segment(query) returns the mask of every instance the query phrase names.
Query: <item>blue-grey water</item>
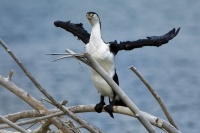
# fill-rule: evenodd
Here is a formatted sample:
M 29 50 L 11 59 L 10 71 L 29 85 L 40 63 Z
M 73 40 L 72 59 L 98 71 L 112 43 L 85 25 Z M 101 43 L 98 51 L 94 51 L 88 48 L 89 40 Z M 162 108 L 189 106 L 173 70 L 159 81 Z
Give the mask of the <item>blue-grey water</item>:
M 117 69 L 121 87 L 140 109 L 156 116 L 166 119 L 157 103 L 149 92 L 135 74 L 128 69 L 129 66 L 133 65 L 143 74 L 158 93 L 166 105 L 180 130 L 185 133 L 199 133 L 200 127 L 200 34 L 200 1 L 196 0 L 191 1 L 185 0 L 180 1 L 176 0 L 172 1 L 144 0 L 145 1 L 135 0 L 117 1 L 111 0 L 93 1 L 89 0 L 81 1 L 76 0 L 72 1 L 58 0 L 60 1 L 50 0 L 33 0 L 35 1 L 21 0 L 16 1 L 8 0 L 0 0 L 0 36 L 5 42 L 21 60 L 26 67 L 31 73 L 52 96 L 58 101 L 69 100 L 68 106 L 84 104 L 96 104 L 99 100 L 99 95 L 91 82 L 90 71 L 87 66 L 74 59 L 66 59 L 52 63 L 51 61 L 57 57 L 44 55 L 47 53 L 63 52 L 67 47 L 76 52 L 84 52 L 84 46 L 82 42 L 77 40 L 74 36 L 64 30 L 54 26 L 53 22 L 57 20 L 70 20 L 75 23 L 82 22 L 86 30 L 90 32 L 91 27 L 85 16 L 86 12 L 91 11 L 97 12 L 101 18 L 102 26 L 102 36 L 105 41 L 111 41 L 116 40 L 121 41 L 142 39 L 147 36 L 164 34 L 173 28 L 181 27 L 180 34 L 167 44 L 160 47 L 146 47 L 127 52 L 119 52 L 116 58 L 116 69 Z M 141 124 L 135 119 L 125 116 L 115 114 L 114 120 L 106 113 L 99 114 L 95 113 L 78 114 L 79 115 L 103 130 L 110 133 L 119 132 L 125 133 L 132 132 L 142 133 L 147 132 Z M 44 97 L 29 80 L 4 49 L 0 45 L 0 75 L 7 76 L 9 70 L 12 69 L 16 72 L 12 80 L 19 86 L 38 99 Z M 0 86 L 0 115 L 31 109 L 31 107 L 7 90 Z

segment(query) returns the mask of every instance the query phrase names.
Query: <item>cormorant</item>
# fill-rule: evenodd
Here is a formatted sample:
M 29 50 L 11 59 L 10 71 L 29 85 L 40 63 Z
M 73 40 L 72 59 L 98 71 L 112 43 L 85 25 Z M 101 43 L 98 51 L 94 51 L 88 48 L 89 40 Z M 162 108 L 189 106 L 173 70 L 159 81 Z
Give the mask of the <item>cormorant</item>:
M 159 47 L 163 44 L 168 43 L 168 41 L 174 38 L 178 33 L 180 29 L 179 27 L 176 31 L 175 28 L 170 31 L 164 35 L 162 36 L 155 36 L 147 37 L 147 39 L 141 39 L 134 41 L 128 41 L 117 43 L 117 41 L 116 40 L 112 42 L 105 43 L 102 39 L 100 29 L 101 31 L 101 22 L 99 16 L 94 12 L 87 12 L 86 16 L 90 23 L 92 27 L 92 30 L 90 35 L 83 27 L 82 23 L 78 24 L 71 23 L 70 21 L 65 22 L 59 21 L 54 22 L 55 26 L 60 27 L 70 32 L 74 35 L 76 36 L 86 44 L 85 48 L 87 53 L 89 53 L 99 64 L 115 82 L 119 85 L 118 77 L 114 66 L 114 58 L 117 53 L 121 50 L 131 50 L 135 48 L 139 48 L 145 46 L 155 46 Z M 121 100 L 107 83 L 96 71 L 91 68 L 91 73 L 93 82 L 96 88 L 100 94 L 100 101 L 95 107 L 95 111 L 99 113 L 102 112 L 103 107 L 110 115 L 110 116 L 114 118 L 113 113 L 113 106 L 116 105 L 122 106 L 126 106 L 122 100 Z M 104 98 L 104 97 L 108 97 L 109 99 L 109 105 L 105 105 Z

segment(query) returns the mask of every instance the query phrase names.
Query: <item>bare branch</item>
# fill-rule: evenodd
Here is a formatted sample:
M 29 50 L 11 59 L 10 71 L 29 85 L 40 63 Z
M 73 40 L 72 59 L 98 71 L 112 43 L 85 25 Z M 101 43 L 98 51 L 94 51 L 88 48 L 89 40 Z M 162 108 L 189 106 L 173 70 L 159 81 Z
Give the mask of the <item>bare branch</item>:
M 84 53 L 84 57 L 87 59 L 83 59 L 83 57 L 77 56 L 73 56 L 78 59 L 86 64 L 87 64 L 100 74 L 104 79 L 112 88 L 115 92 L 125 103 L 133 112 L 134 113 L 135 113 L 138 119 L 144 126 L 148 131 L 152 133 L 156 133 L 155 129 L 153 128 L 147 119 L 143 116 L 142 115 L 140 112 L 140 111 L 137 107 L 128 97 L 121 89 L 107 74 L 104 70 L 104 69 L 100 67 L 100 66 L 88 53 Z M 66 51 L 69 53 L 76 55 L 77 55 L 77 54 L 68 49 Z
M 0 115 L 0 120 L 4 122 L 15 129 L 23 133 L 27 133 L 29 131 L 27 131 L 21 127 L 7 119 L 1 116 Z
M 0 85 L 1 85 L 8 89 L 26 102 L 31 106 L 39 112 L 34 112 L 39 116 L 40 114 L 40 117 L 27 121 L 25 121 L 21 123 L 14 123 L 15 125 L 18 124 L 23 125 L 21 124 L 37 122 L 44 120 L 44 123 L 48 123 L 47 125 L 43 125 L 35 131 L 39 131 L 43 130 L 45 132 L 47 131 L 50 124 L 53 123 L 59 130 L 61 129 L 63 133 L 67 132 L 72 133 L 74 128 L 75 129 L 79 127 L 75 126 L 70 127 L 64 123 L 63 124 L 63 120 L 56 117 L 55 119 L 55 116 L 59 116 L 65 114 L 69 116 L 83 127 L 87 129 L 88 131 L 93 132 L 102 132 L 101 130 L 87 122 L 78 116 L 73 113 L 88 112 L 94 111 L 94 105 L 86 105 L 70 107 L 65 107 L 61 104 L 55 101 L 52 96 L 50 96 L 47 92 L 32 76 L 23 65 L 20 60 L 16 57 L 4 42 L 0 39 L 0 43 L 6 50 L 16 62 L 24 72 L 35 85 L 49 100 L 52 104 L 64 112 L 60 112 L 57 108 L 57 110 L 55 109 L 50 111 L 45 108 L 40 102 L 36 100 L 29 94 L 28 94 L 20 88 L 10 81 L 12 77 L 14 71 L 10 71 L 8 78 L 5 78 L 0 75 Z M 176 133 L 180 133 L 180 131 L 179 131 L 167 122 L 166 121 L 146 113 L 139 110 L 137 107 L 128 97 L 121 89 L 107 74 L 104 70 L 90 55 L 86 53 L 82 54 L 77 54 L 72 51 L 68 49 L 65 51 L 69 53 L 64 56 L 60 58 L 63 58 L 74 57 L 83 62 L 91 67 L 101 75 L 105 80 L 112 88 L 115 92 L 124 102 L 129 108 L 122 107 L 118 106 L 114 106 L 113 110 L 115 111 L 113 112 L 129 115 L 137 118 L 144 126 L 148 131 L 152 133 L 156 133 L 155 129 L 151 126 L 154 125 L 158 127 L 171 133 L 171 132 Z M 51 115 L 52 111 L 58 112 L 56 113 Z M 41 118 L 41 115 L 48 115 L 46 116 L 42 116 Z M 16 118 L 12 120 L 16 121 Z M 72 124 L 74 124 L 73 121 Z
M 145 112 L 141 111 L 141 112 L 148 120 L 151 124 L 161 129 L 170 133 L 179 133 L 181 132 L 176 129 L 176 128 L 171 125 L 166 121 L 160 118 L 154 116 Z M 91 112 L 95 112 L 94 107 L 96 105 L 80 105 L 78 106 L 67 107 L 70 108 L 68 109 L 75 113 Z M 117 113 L 121 114 L 126 115 L 137 118 L 138 117 L 134 114 L 133 113 L 129 108 L 121 106 L 114 106 L 113 108 L 113 112 L 116 113 Z M 105 110 L 102 111 L 106 112 Z
M 88 56 L 90 58 L 90 56 L 86 54 L 85 55 L 86 59 L 85 60 L 82 56 L 81 58 L 77 56 L 74 57 L 76 58 L 85 63 L 85 64 L 89 64 L 90 68 L 91 67 L 99 73 L 108 83 L 110 83 L 106 80 L 110 80 L 111 83 L 112 81 L 113 80 L 109 77 L 107 76 L 106 78 L 106 74 L 102 75 L 101 75 L 102 73 L 101 72 L 105 70 L 102 69 L 98 71 L 96 70 L 98 69 L 96 68 L 101 69 L 97 67 L 99 67 L 101 67 L 96 65 L 98 65 L 97 62 L 94 66 L 94 64 L 91 64 L 91 61 L 92 57 L 91 59 L 88 59 Z M 118 95 L 120 95 L 116 92 L 115 87 L 119 87 L 115 85 L 113 86 L 110 84 L 109 84 Z M 72 51 L 68 49 L 66 51 L 69 53 L 77 55 L 77 54 Z M 123 100 L 122 96 L 123 97 L 127 97 L 126 96 L 124 93 L 118 92 L 122 94 L 120 98 Z M 93 62 L 95 62 L 95 60 L 92 61 Z M 109 78 L 111 79 L 107 79 L 107 77 Z M 124 102 L 126 103 L 125 100 Z M 129 100 L 128 101 L 129 103 Z
M 8 131 L 0 130 L 0 133 L 20 133 L 20 132 Z
M 9 72 L 7 79 L 8 80 L 10 81 L 14 74 L 14 71 L 11 69 Z
M 35 110 L 27 110 L 25 111 L 19 112 L 11 114 L 10 114 L 3 116 L 13 122 L 15 122 L 21 119 L 28 118 L 39 117 L 44 116 L 37 111 Z M 0 124 L 4 122 L 2 121 L 0 121 Z M 51 112 L 52 114 L 52 111 Z
M 20 125 L 29 124 L 33 122 L 36 122 L 41 120 L 50 118 L 52 117 L 64 115 L 64 113 L 58 109 L 50 109 L 52 110 L 48 110 L 53 114 L 41 117 L 41 114 L 40 114 L 35 111 L 30 111 L 32 110 L 16 113 L 15 114 L 15 115 L 24 116 L 24 118 L 29 118 L 33 116 L 37 117 L 39 118 L 34 118 L 34 119 L 21 122 L 16 122 L 16 124 Z M 172 126 L 166 121 L 160 118 L 154 116 L 145 112 L 142 112 L 141 110 L 141 112 L 148 120 L 151 124 L 161 129 L 170 133 L 181 133 L 176 128 Z M 76 105 L 78 106 L 65 107 L 67 108 L 71 111 L 75 113 L 80 113 L 95 112 L 94 107 L 96 105 Z M 113 112 L 116 113 L 117 113 L 130 116 L 132 117 L 136 117 L 129 108 L 121 106 L 114 106 L 113 108 Z M 7 126 L 1 124 L 0 129 L 7 128 Z M 3 117 L 11 118 L 7 116 L 9 115 L 5 116 Z M 9 114 L 12 116 L 14 116 L 14 114 Z M 106 112 L 105 110 L 102 111 Z M 22 115 L 23 114 L 25 115 Z
M 51 113 L 46 108 L 45 106 L 44 106 L 38 101 L 29 94 L 19 87 L 15 85 L 12 81 L 7 81 L 6 78 L 5 78 L 0 75 L 0 85 L 4 86 L 5 88 L 9 90 L 13 93 L 19 97 L 27 103 L 41 114 L 43 115 L 47 115 Z M 69 130 L 60 123 L 61 122 L 57 119 L 59 118 L 51 118 L 50 121 L 59 129 L 64 129 L 62 130 L 70 133 L 72 131 L 70 130 Z
M 34 84 L 47 98 L 51 101 L 53 105 L 60 109 L 64 112 L 81 125 L 84 125 L 85 128 L 91 132 L 101 132 L 101 131 L 96 129 L 92 124 L 90 124 L 84 120 L 77 116 L 73 113 L 66 109 L 62 107 L 62 105 L 56 102 L 52 96 L 48 94 L 46 90 L 42 87 L 30 73 L 23 65 L 21 61 L 16 57 L 6 44 L 0 39 L 0 43 L 6 50 L 11 56 L 19 66 L 24 72 L 27 76 Z
M 151 86 L 148 82 L 140 73 L 135 67 L 131 66 L 132 67 L 129 67 L 140 79 L 146 86 L 154 97 L 159 104 L 161 108 L 166 116 L 170 123 L 171 124 L 176 128 L 178 129 L 174 121 L 166 107 L 162 101 L 161 97 L 156 92 Z
M 48 121 L 44 121 L 40 122 L 43 124 L 38 128 L 36 129 L 31 133 L 47 133 L 48 131 L 49 129 L 50 131 L 49 126 L 52 124 Z
M 50 112 L 54 114 L 44 115 L 46 116 L 40 116 L 42 115 L 35 111 L 26 112 L 28 111 L 22 112 L 18 112 L 20 113 L 15 115 L 19 115 L 22 116 L 24 115 L 24 118 L 32 118 L 34 115 L 34 117 L 38 117 L 37 118 L 33 118 L 34 119 L 18 122 L 15 123 L 18 125 L 22 125 L 34 123 L 40 122 L 41 120 L 48 119 L 54 117 L 61 116 L 59 115 L 64 115 L 64 113 L 57 109 L 56 112 L 58 113 L 53 113 L 51 110 Z M 9 126 L 3 125 L 1 127 L 0 125 L 0 129 L 7 128 L 9 128 Z M 24 119 L 19 117 L 18 117 L 19 119 L 17 120 L 22 119 Z M 28 114 L 29 115 L 26 115 L 24 114 Z M 6 115 L 5 117 L 7 117 Z
M 152 125 L 156 126 L 161 129 L 170 133 L 182 133 L 179 131 L 169 123 L 166 121 L 160 118 L 154 116 L 145 112 L 141 111 L 141 112 L 148 120 Z M 68 107 L 70 111 L 71 111 L 75 113 L 91 112 L 95 112 L 94 107 L 96 106 L 94 105 L 80 105 L 78 106 L 74 106 Z M 129 108 L 121 106 L 114 106 L 113 108 L 113 112 L 126 115 L 131 116 L 137 118 L 137 117 Z M 105 110 L 102 111 L 106 112 Z
M 87 53 L 84 54 L 88 61 L 89 61 L 92 68 L 109 84 L 113 90 L 127 106 L 128 107 L 129 107 L 132 112 L 136 115 L 138 119 L 143 125 L 150 133 L 156 133 L 156 131 L 152 126 L 148 120 L 146 119 L 138 108 L 130 99 L 122 90 L 113 80 L 97 62 Z

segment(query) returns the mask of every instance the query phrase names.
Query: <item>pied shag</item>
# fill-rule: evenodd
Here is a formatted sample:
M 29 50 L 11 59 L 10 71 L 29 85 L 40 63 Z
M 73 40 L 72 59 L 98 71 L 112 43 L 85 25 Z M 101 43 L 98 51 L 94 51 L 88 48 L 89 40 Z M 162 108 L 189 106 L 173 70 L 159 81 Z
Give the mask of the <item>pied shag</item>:
M 168 43 L 168 41 L 174 38 L 178 33 L 180 29 L 179 27 L 176 31 L 175 28 L 170 31 L 166 34 L 162 36 L 155 36 L 147 37 L 147 39 L 141 39 L 134 41 L 128 41 L 117 43 L 117 41 L 116 40 L 112 42 L 106 43 L 102 40 L 101 34 L 100 29 L 101 31 L 101 22 L 99 16 L 94 12 L 87 12 L 86 16 L 90 23 L 92 27 L 92 30 L 90 35 L 83 27 L 83 23 L 77 24 L 72 23 L 69 21 L 65 22 L 59 21 L 54 22 L 55 26 L 60 27 L 70 32 L 74 35 L 76 36 L 86 44 L 85 48 L 86 52 L 90 54 L 99 64 L 115 82 L 119 85 L 118 78 L 114 65 L 114 58 L 117 53 L 121 50 L 131 50 L 135 48 L 139 48 L 145 46 L 160 46 L 163 44 Z M 116 105 L 122 106 L 126 106 L 122 100 L 121 100 L 107 83 L 96 71 L 91 68 L 91 73 L 93 82 L 96 88 L 100 94 L 100 101 L 95 107 L 95 111 L 99 113 L 102 112 L 103 107 L 109 114 L 110 114 L 110 116 L 114 118 L 113 113 L 113 106 Z M 104 98 L 104 97 L 108 97 L 109 99 L 109 105 L 105 105 Z

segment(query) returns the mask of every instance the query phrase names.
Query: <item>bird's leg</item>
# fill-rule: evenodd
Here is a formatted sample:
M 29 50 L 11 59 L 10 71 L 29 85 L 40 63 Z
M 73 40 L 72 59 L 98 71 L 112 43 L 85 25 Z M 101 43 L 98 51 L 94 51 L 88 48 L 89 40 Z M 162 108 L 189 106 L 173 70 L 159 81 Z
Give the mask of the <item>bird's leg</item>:
M 114 92 L 114 95 L 112 101 L 111 101 L 109 97 L 109 102 L 110 104 L 105 106 L 104 108 L 110 115 L 114 120 L 113 109 L 113 107 L 115 103 L 116 94 Z
M 101 95 L 100 99 L 100 103 L 96 104 L 95 108 L 94 108 L 96 112 L 101 113 L 104 105 L 105 105 L 104 98 L 105 97 Z

